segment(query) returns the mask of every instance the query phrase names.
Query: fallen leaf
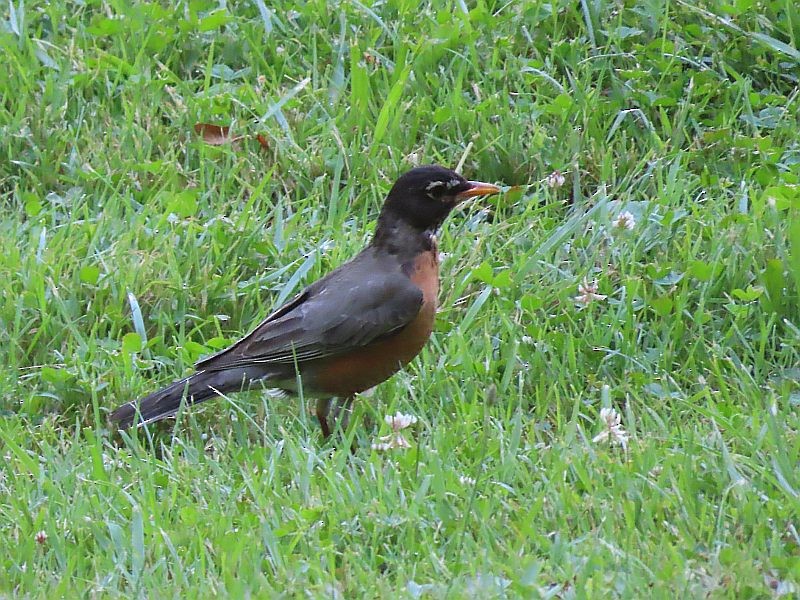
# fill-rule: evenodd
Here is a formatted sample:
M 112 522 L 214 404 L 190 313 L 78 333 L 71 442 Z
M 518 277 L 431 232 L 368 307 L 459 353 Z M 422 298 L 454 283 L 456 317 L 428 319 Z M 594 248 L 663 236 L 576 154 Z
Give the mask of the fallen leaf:
M 227 126 L 220 126 L 211 124 L 199 123 L 194 126 L 196 133 L 201 136 L 206 143 L 217 146 L 235 142 L 245 137 L 241 136 L 230 137 L 230 128 Z

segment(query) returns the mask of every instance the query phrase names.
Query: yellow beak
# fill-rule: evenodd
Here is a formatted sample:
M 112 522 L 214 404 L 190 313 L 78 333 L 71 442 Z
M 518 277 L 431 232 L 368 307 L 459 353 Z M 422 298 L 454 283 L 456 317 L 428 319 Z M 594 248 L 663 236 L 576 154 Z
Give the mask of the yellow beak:
M 497 194 L 501 192 L 500 188 L 492 184 L 476 181 L 469 181 L 470 188 L 456 195 L 456 199 L 460 201 L 471 197 Z

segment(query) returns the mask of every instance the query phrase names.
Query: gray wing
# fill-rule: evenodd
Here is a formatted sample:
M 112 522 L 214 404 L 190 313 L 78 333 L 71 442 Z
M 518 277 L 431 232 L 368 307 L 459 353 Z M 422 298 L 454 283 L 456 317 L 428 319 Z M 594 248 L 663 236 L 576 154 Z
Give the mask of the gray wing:
M 197 363 L 197 369 L 212 370 L 224 369 L 254 364 L 289 364 L 341 354 L 365 345 L 401 329 L 416 318 L 423 304 L 423 294 L 398 268 L 385 270 L 367 256 L 348 264 L 315 283 L 277 311 L 269 316 L 252 332 L 229 348 Z

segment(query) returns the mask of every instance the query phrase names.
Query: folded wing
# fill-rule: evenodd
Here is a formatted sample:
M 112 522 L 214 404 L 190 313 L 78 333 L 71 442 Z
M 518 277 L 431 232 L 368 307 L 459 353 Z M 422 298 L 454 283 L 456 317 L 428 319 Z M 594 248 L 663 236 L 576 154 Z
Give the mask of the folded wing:
M 361 255 L 347 270 L 338 269 L 314 284 L 267 318 L 252 332 L 229 348 L 197 363 L 198 370 L 212 371 L 256 364 L 271 365 L 287 365 L 346 353 L 400 330 L 416 318 L 423 304 L 423 294 L 400 270 L 389 268 L 383 270 L 368 263 L 377 261 L 370 256 Z

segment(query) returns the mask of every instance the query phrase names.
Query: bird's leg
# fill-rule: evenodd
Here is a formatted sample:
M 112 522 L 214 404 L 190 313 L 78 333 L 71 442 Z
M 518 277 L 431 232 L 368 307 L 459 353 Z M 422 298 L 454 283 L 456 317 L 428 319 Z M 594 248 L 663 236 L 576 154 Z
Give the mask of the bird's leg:
M 316 415 L 322 430 L 323 437 L 327 439 L 338 425 L 343 433 L 347 430 L 354 400 L 352 396 L 335 401 L 331 398 L 318 399 L 316 405 Z
M 316 415 L 322 430 L 323 437 L 327 439 L 331 433 L 328 423 L 328 415 L 330 411 L 332 400 L 331 398 L 321 398 L 317 400 L 316 407 Z

